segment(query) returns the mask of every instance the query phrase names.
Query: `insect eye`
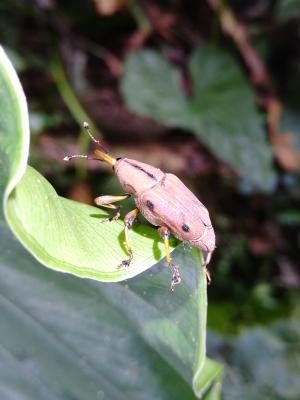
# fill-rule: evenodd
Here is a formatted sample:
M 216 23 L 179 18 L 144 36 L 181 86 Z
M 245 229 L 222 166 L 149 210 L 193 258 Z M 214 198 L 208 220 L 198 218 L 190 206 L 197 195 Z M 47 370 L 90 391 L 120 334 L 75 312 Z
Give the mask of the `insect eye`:
M 152 211 L 153 211 L 154 207 L 153 203 L 151 201 L 147 200 L 146 203 L 147 208 Z
M 190 229 L 188 225 L 187 224 L 183 224 L 182 226 L 182 230 L 185 232 L 189 232 Z

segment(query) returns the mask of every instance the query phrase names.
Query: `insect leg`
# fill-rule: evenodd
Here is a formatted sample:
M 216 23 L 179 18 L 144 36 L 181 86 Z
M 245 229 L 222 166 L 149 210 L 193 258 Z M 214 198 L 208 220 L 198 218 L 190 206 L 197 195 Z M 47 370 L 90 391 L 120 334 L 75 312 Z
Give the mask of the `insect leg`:
M 167 227 L 161 226 L 163 227 L 158 228 L 158 232 L 162 237 L 164 241 L 166 254 L 166 258 L 168 265 L 168 267 L 170 267 L 172 271 L 172 278 L 170 288 L 171 292 L 175 290 L 175 286 L 179 284 L 181 280 L 180 274 L 177 266 L 176 266 L 172 263 L 172 259 L 170 253 L 170 247 L 169 243 L 170 233 L 169 229 Z
M 168 228 L 163 226 L 158 228 L 158 232 L 162 237 L 164 241 L 165 246 L 166 258 L 169 267 L 170 263 L 171 265 L 172 259 L 170 255 L 170 248 L 169 244 L 170 232 Z
M 111 222 L 116 221 L 120 216 L 120 211 L 121 207 L 119 206 L 114 205 L 115 202 L 124 200 L 129 198 L 131 196 L 128 194 L 125 195 L 115 196 L 106 195 L 95 198 L 94 201 L 97 205 L 102 207 L 116 210 L 116 214 L 114 216 L 107 218 L 101 221 L 104 222 L 108 221 Z
M 211 259 L 213 251 L 209 251 L 206 256 L 206 258 L 204 264 L 204 269 L 206 276 L 208 284 L 212 283 L 211 282 L 211 276 L 209 271 L 207 267 Z
M 124 220 L 125 230 L 125 238 L 127 249 L 129 254 L 129 258 L 122 261 L 119 267 L 129 267 L 130 264 L 133 258 L 133 254 L 130 241 L 130 230 L 132 227 L 132 225 L 137 216 L 139 212 L 140 211 L 136 208 L 135 208 L 125 216 Z

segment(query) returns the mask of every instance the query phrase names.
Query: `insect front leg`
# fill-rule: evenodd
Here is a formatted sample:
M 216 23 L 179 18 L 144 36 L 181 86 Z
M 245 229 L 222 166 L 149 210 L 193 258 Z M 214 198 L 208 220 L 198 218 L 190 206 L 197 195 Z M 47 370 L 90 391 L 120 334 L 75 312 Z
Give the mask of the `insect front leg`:
M 180 284 L 181 280 L 181 277 L 177 266 L 176 266 L 172 263 L 172 259 L 170 253 L 170 243 L 169 245 L 170 232 L 168 228 L 163 226 L 163 227 L 158 228 L 158 232 L 162 237 L 164 241 L 165 246 L 166 258 L 168 265 L 168 267 L 170 267 L 172 271 L 172 278 L 170 288 L 171 291 L 174 291 L 176 285 Z
M 131 196 L 128 194 L 125 195 L 115 196 L 106 195 L 95 198 L 94 201 L 97 205 L 102 207 L 116 210 L 116 214 L 112 216 L 101 221 L 104 222 L 108 221 L 111 222 L 116 221 L 120 216 L 120 212 L 121 206 L 117 206 L 112 203 L 128 199 Z
M 130 231 L 132 227 L 132 225 L 137 216 L 139 212 L 140 211 L 136 208 L 127 214 L 126 215 L 124 219 L 125 231 L 125 239 L 129 257 L 128 259 L 122 261 L 119 267 L 129 267 L 130 263 L 131 263 L 133 258 L 133 254 L 130 241 Z

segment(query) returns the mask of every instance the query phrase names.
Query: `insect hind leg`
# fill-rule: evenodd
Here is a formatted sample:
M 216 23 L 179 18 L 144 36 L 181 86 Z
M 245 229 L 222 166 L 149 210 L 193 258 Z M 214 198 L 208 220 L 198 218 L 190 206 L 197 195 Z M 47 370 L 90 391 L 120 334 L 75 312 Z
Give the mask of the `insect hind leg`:
M 128 252 L 129 256 L 128 259 L 123 260 L 119 266 L 120 267 L 124 267 L 128 268 L 131 263 L 133 258 L 133 254 L 131 246 L 130 237 L 130 231 L 132 227 L 134 221 L 137 217 L 139 210 L 135 208 L 125 216 L 124 220 L 125 232 L 125 239 Z
M 207 280 L 208 284 L 212 283 L 210 282 L 212 281 L 210 272 L 208 268 L 208 265 L 211 260 L 211 259 L 213 252 L 214 251 L 209 251 L 206 253 L 206 257 L 203 265 Z
M 158 228 L 158 232 L 162 237 L 164 241 L 165 246 L 166 258 L 168 266 L 169 267 L 171 268 L 172 272 L 172 278 L 170 286 L 170 291 L 174 291 L 176 285 L 180 284 L 181 280 L 181 278 L 178 267 L 173 264 L 172 259 L 170 253 L 170 243 L 169 245 L 170 232 L 168 228 L 164 226 Z

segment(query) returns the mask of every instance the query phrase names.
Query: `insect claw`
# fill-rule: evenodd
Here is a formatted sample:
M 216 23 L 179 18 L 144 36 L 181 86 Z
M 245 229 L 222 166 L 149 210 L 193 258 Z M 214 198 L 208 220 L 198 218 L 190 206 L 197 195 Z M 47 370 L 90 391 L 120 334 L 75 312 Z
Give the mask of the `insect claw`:
M 110 222 L 112 221 L 112 217 L 107 217 L 109 218 L 105 218 L 100 221 L 101 223 Z
M 113 222 L 117 221 L 119 217 L 119 216 L 116 215 L 116 216 L 111 217 L 103 219 L 102 221 L 101 219 L 101 223 L 110 222 L 110 223 Z
M 113 216 L 106 218 L 101 221 L 101 223 L 108 222 L 114 222 L 118 220 L 120 216 L 120 211 L 121 207 L 119 206 L 117 209 L 117 213 Z
M 170 266 L 172 270 L 172 278 L 170 287 L 170 291 L 174 292 L 175 290 L 175 286 L 181 283 L 181 278 L 178 267 L 172 264 Z
M 123 260 L 119 265 L 118 268 L 128 268 L 131 262 L 131 259 L 125 259 L 127 260 Z
M 210 273 L 207 267 L 207 265 L 204 265 L 204 270 L 206 277 L 208 285 L 209 284 L 210 284 L 212 280 L 211 277 Z
M 128 268 L 130 265 L 133 259 L 133 257 L 132 250 L 130 249 L 128 250 L 129 254 L 129 258 L 124 260 L 120 263 L 118 267 L 121 268 L 123 267 Z

